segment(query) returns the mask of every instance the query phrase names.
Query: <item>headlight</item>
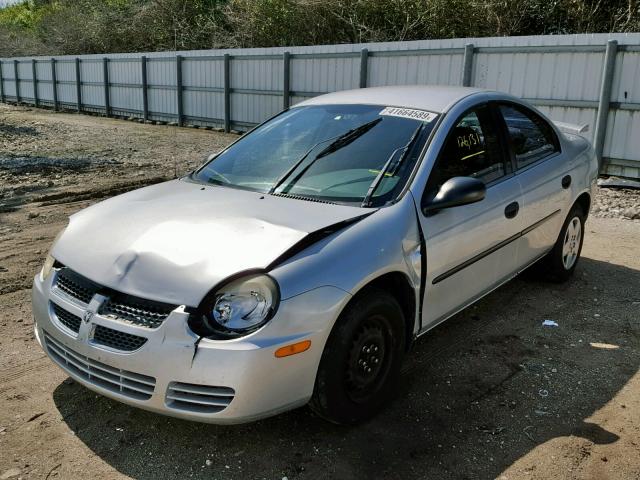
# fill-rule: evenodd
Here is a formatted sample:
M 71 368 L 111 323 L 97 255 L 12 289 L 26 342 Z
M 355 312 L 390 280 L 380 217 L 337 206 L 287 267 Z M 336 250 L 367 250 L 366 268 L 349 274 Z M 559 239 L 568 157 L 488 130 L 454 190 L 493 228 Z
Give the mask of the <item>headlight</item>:
M 66 225 L 56 236 L 53 241 L 50 249 L 40 273 L 40 278 L 43 282 L 50 274 L 56 262 L 54 258 L 51 254 L 51 251 L 58 240 L 66 229 Z
M 229 338 L 247 334 L 259 328 L 271 319 L 277 310 L 279 299 L 279 290 L 275 281 L 270 277 L 264 274 L 250 274 L 225 284 L 203 301 L 194 321 L 190 321 L 191 328 L 197 333 L 203 336 L 220 336 L 224 338 Z
M 40 274 L 41 281 L 44 281 L 50 274 L 53 269 L 54 263 L 55 265 L 55 260 L 51 254 L 48 254 L 46 258 Z

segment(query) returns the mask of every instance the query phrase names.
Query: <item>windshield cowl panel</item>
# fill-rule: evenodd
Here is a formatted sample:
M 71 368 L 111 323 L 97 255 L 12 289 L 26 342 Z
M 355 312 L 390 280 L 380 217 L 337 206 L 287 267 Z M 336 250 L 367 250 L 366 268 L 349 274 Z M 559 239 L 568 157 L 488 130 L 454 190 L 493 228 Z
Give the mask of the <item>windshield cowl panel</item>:
M 430 112 L 373 105 L 314 105 L 290 109 L 261 125 L 229 147 L 192 174 L 191 180 L 204 183 L 306 200 L 361 206 L 366 198 L 366 206 L 381 206 L 394 201 L 408 180 L 437 118 L 437 114 Z

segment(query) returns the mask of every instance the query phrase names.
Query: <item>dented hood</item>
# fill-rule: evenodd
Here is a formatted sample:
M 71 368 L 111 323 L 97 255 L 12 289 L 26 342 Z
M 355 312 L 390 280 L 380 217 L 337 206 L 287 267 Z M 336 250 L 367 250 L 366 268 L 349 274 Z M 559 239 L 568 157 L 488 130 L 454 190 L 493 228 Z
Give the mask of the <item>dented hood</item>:
M 175 180 L 127 193 L 92 206 L 72 216 L 68 227 L 55 245 L 52 254 L 60 262 L 84 276 L 104 286 L 139 297 L 181 305 L 197 306 L 206 293 L 226 277 L 247 269 L 264 268 L 308 235 L 328 226 L 363 215 L 361 208 L 305 201 L 216 186 L 206 186 L 182 180 Z

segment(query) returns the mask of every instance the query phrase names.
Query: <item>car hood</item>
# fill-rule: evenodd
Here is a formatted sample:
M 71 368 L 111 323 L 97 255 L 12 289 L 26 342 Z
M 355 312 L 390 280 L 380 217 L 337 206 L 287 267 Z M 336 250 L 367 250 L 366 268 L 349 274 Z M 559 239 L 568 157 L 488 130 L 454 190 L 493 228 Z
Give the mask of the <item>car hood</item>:
M 118 291 L 148 299 L 195 307 L 216 284 L 233 274 L 250 269 L 264 269 L 308 235 L 330 226 L 362 216 L 367 211 L 360 208 L 293 199 L 216 186 L 205 186 L 185 180 L 174 180 L 127 193 L 94 205 L 72 216 L 69 225 L 53 248 L 52 254 L 58 261 L 93 281 Z

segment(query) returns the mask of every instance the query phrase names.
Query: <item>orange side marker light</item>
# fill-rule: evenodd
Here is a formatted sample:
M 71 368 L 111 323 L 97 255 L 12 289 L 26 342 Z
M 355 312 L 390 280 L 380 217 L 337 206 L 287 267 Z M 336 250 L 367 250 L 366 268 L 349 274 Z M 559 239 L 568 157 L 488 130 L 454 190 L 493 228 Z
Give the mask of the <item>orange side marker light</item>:
M 282 347 L 275 351 L 275 357 L 280 358 L 289 356 L 304 352 L 310 348 L 311 344 L 311 340 L 306 340 L 301 342 L 296 343 Z

